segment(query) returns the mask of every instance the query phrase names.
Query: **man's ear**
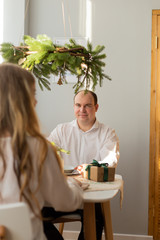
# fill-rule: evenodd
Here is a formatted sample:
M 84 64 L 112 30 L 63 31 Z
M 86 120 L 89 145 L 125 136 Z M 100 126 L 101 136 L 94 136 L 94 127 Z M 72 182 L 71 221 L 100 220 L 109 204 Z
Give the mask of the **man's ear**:
M 99 105 L 97 104 L 95 105 L 96 113 L 98 111 Z

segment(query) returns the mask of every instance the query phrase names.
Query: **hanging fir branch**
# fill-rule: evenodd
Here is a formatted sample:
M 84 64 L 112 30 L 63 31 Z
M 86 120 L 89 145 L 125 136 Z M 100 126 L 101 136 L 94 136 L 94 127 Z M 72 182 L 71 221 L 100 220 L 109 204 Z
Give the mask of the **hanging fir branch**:
M 45 35 L 38 35 L 36 39 L 32 38 L 31 36 L 25 35 L 24 38 L 24 43 L 21 43 L 20 46 L 15 46 L 10 43 L 2 43 L 1 46 L 0 51 L 4 60 L 7 62 L 15 63 L 20 65 L 24 68 L 28 70 L 33 72 L 37 79 L 41 89 L 43 90 L 43 86 L 49 90 L 50 90 L 50 81 L 49 81 L 51 74 L 59 77 L 57 83 L 60 85 L 68 82 L 67 81 L 66 76 L 68 71 L 77 77 L 77 83 L 73 86 L 75 93 L 82 87 L 88 90 L 91 85 L 93 92 L 98 82 L 101 87 L 103 78 L 111 79 L 108 75 L 104 74 L 104 69 L 105 64 L 102 60 L 106 58 L 106 55 L 101 53 L 104 49 L 104 46 L 97 46 L 93 51 L 91 42 L 87 42 L 87 48 L 83 47 L 85 46 L 78 45 L 74 39 L 70 39 L 69 44 L 65 44 L 64 46 L 60 46 L 53 43 L 49 37 Z

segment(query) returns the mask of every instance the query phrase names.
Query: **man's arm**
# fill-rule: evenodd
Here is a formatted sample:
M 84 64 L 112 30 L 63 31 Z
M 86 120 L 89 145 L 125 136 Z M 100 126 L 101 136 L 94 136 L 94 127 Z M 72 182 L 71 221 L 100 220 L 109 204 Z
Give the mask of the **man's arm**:
M 61 145 L 61 137 L 60 135 L 61 133 L 59 124 L 50 134 L 48 138 L 47 136 L 47 140 L 51 142 L 54 142 L 56 146 L 60 147 Z

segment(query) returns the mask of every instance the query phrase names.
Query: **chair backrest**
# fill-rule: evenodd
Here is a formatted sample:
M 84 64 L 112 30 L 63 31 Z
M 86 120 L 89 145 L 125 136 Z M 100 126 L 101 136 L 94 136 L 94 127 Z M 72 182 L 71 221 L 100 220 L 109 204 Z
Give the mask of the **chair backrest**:
M 0 226 L 4 226 L 5 228 L 5 240 L 31 240 L 32 238 L 32 233 L 30 216 L 29 211 L 27 204 L 26 204 L 22 202 L 18 202 L 20 203 L 5 204 L 1 204 L 0 207 Z

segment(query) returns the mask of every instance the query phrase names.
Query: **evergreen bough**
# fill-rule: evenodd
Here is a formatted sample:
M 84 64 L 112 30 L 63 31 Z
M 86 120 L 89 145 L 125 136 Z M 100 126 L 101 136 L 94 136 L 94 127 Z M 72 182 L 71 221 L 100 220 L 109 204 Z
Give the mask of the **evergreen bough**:
M 11 43 L 2 43 L 1 46 L 0 51 L 4 60 L 7 62 L 15 63 L 32 72 L 38 80 L 39 86 L 43 91 L 43 86 L 49 90 L 50 90 L 50 81 L 49 83 L 50 75 L 52 74 L 59 77 L 57 82 L 59 85 L 67 83 L 66 75 L 68 71 L 77 77 L 77 82 L 73 87 L 76 93 L 82 86 L 87 90 L 91 85 L 93 92 L 98 82 L 101 87 L 103 78 L 111 79 L 108 75 L 104 74 L 103 68 L 106 64 L 102 60 L 106 58 L 106 55 L 101 53 L 105 47 L 98 45 L 93 51 L 92 44 L 88 41 L 86 49 L 84 46 L 78 45 L 74 39 L 69 39 L 69 44 L 65 44 L 64 46 L 53 44 L 52 40 L 48 36 L 44 35 L 38 35 L 36 39 L 30 36 L 26 35 L 24 37 L 24 43 L 21 43 L 19 47 L 15 46 Z

